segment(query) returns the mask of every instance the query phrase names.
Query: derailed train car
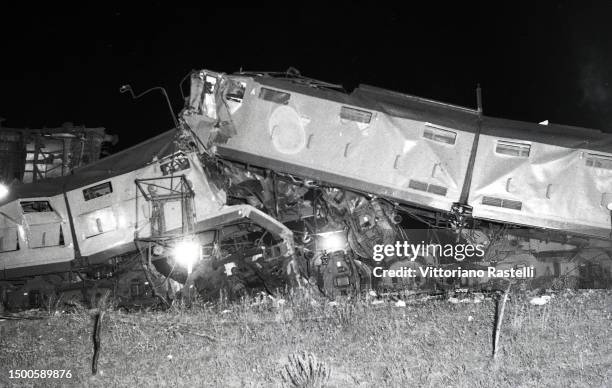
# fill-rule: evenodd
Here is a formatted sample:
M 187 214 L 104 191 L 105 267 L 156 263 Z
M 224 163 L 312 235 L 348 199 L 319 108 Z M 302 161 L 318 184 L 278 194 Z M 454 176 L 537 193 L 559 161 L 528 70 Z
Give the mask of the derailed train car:
M 531 259 L 521 263 L 543 268 L 539 273 L 574 276 L 586 265 L 595 267 L 608 285 L 610 278 L 610 243 L 612 200 L 612 136 L 596 130 L 560 125 L 543 125 L 486 117 L 481 111 L 362 85 L 348 95 L 339 86 L 303 77 L 296 73 L 241 73 L 229 75 L 203 70 L 192 73 L 191 98 L 182 116 L 184 121 L 216 156 L 233 162 L 248 170 L 255 166 L 289 178 L 297 185 L 321 188 L 325 208 L 337 210 L 336 222 L 347 230 L 349 250 L 365 260 L 371 258 L 373 244 L 411 239 L 396 220 L 406 216 L 418 219 L 429 227 L 450 228 L 468 240 L 487 244 L 488 261 L 495 265 L 527 253 Z
M 486 117 L 479 111 L 362 85 L 348 95 L 340 87 L 289 73 L 241 73 L 230 75 L 203 70 L 192 72 L 190 100 L 180 116 L 181 127 L 83 168 L 66 177 L 11 188 L 10 196 L 0 201 L 0 280 L 15 295 L 38 293 L 53 294 L 67 288 L 86 288 L 104 278 L 114 279 L 137 261 L 147 275 L 143 281 L 159 293 L 173 279 L 212 297 L 222 290 L 238 296 L 250 288 L 272 290 L 309 280 L 330 297 L 370 286 L 374 246 L 402 241 L 424 241 L 450 230 L 452 239 L 486 244 L 486 263 L 501 267 L 533 265 L 541 277 L 600 273 L 599 285 L 609 285 L 610 274 L 612 187 L 612 137 L 598 131 L 557 125 L 546 126 Z M 438 257 L 410 257 L 411 265 L 458 264 Z M 385 257 L 383 266 L 395 268 L 407 257 Z M 426 238 L 412 232 L 413 221 L 428 231 Z M 419 280 L 418 288 L 432 286 Z
M 157 272 L 151 270 L 159 258 L 182 267 L 175 272 L 183 274 L 193 261 L 206 256 L 201 247 L 215 243 L 215 230 L 247 218 L 257 228 L 269 232 L 278 246 L 275 257 L 286 267 L 286 260 L 291 260 L 293 246 L 291 231 L 270 217 L 247 205 L 227 206 L 225 193 L 210 184 L 199 160 L 198 153 L 191 150 L 177 130 L 171 130 L 131 148 L 74 171 L 71 175 L 34 184 L 13 185 L 0 205 L 0 286 L 3 298 L 11 307 L 44 303 L 61 293 L 73 290 L 82 291 L 89 301 L 105 288 L 129 298 L 141 296 L 147 289 L 154 292 L 156 279 L 146 276 Z M 119 283 L 115 275 L 123 275 L 123 283 Z M 234 227 L 234 235 L 243 231 Z
M 603 238 L 610 237 L 610 211 L 612 207 L 612 136 L 595 130 L 557 125 L 542 125 L 485 117 L 478 111 L 362 85 L 349 94 L 330 89 L 328 85 L 298 78 L 276 78 L 260 74 L 240 74 L 229 76 L 203 71 L 194 73 L 191 81 L 196 83 L 185 119 L 201 138 L 213 145 L 219 156 L 292 174 L 385 197 L 395 201 L 444 212 L 452 212 L 455 204 L 471 207 L 476 218 Z M 212 132 L 198 126 L 211 120 L 224 121 L 229 129 Z

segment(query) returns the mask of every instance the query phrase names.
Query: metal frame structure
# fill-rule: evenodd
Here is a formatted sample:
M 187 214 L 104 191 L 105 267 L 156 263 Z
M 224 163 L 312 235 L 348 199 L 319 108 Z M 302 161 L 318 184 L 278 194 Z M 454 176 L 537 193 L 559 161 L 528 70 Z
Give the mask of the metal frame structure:
M 95 161 L 99 159 L 102 142 L 110 141 L 110 137 L 106 135 L 104 128 L 87 128 L 83 126 L 66 125 L 58 128 L 24 129 L 0 127 L 0 164 L 4 166 L 0 170 L 0 180 L 9 183 L 16 179 L 24 183 L 35 182 L 48 178 L 67 175 L 73 169 Z M 56 143 L 49 149 L 48 143 Z M 101 141 L 96 145 L 96 137 Z
M 147 202 L 151 202 L 152 209 L 149 219 L 151 226 L 151 238 L 168 237 L 164 217 L 164 204 L 168 202 L 180 200 L 181 204 L 181 235 L 192 233 L 194 229 L 193 215 L 193 200 L 195 193 L 189 184 L 184 174 L 177 176 L 171 176 L 141 179 L 136 179 L 135 183 L 139 191 Z M 164 182 L 169 182 L 165 186 Z M 138 218 L 136 222 L 138 226 Z

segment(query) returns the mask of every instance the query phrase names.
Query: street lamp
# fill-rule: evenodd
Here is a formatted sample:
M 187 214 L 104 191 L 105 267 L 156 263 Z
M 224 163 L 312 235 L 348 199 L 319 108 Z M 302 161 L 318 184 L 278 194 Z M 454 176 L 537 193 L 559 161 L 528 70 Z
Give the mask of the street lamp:
M 157 86 L 146 90 L 140 94 L 136 95 L 129 84 L 121 86 L 119 90 L 121 94 L 128 92 L 130 93 L 133 99 L 137 99 L 147 94 L 152 91 L 156 90 L 160 90 L 162 94 L 163 94 L 165 98 L 172 117 L 175 127 L 178 128 L 179 126 L 176 116 L 174 113 L 173 109 L 166 91 L 163 87 Z

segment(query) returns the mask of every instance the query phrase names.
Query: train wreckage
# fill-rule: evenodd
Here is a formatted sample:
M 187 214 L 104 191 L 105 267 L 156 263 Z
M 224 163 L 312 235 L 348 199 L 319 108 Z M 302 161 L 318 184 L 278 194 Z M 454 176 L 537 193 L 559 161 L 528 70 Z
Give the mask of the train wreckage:
M 126 150 L 73 170 L 71 174 L 30 184 L 13 184 L 0 202 L 0 281 L 3 303 L 20 306 L 40 303 L 61 293 L 80 292 L 92 299 L 103 289 L 111 289 L 118 298 L 134 298 L 150 292 L 163 298 L 172 297 L 177 281 L 185 292 L 194 289 L 205 298 L 217 298 L 222 291 L 235 298 L 255 289 L 271 293 L 282 287 L 315 285 L 329 297 L 373 287 L 445 287 L 429 278 L 379 279 L 371 275 L 374 264 L 390 270 L 432 265 L 476 269 L 484 265 L 505 269 L 533 267 L 537 279 L 589 287 L 607 287 L 611 285 L 612 135 L 589 129 L 559 125 L 541 125 L 484 116 L 481 109 L 472 109 L 362 85 L 349 94 L 337 85 L 303 77 L 296 72 L 227 74 L 204 70 L 192 72 L 190 96 L 175 128 Z M 462 260 L 434 255 L 399 256 L 394 253 L 374 261 L 375 248 L 399 242 L 473 243 L 485 247 L 479 260 Z M 481 286 L 486 279 L 460 279 L 461 286 Z

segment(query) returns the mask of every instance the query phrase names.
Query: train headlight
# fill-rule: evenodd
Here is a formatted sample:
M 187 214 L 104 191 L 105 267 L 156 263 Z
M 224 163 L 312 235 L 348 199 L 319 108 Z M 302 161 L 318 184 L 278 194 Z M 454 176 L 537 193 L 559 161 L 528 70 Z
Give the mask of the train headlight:
M 7 186 L 3 184 L 0 183 L 0 199 L 4 198 L 5 197 L 9 194 L 9 190 Z
M 612 211 L 612 202 L 609 202 L 606 207 L 607 207 L 608 210 Z
M 173 249 L 172 253 L 175 260 L 178 264 L 187 268 L 188 273 L 191 273 L 194 265 L 200 257 L 200 245 L 194 241 L 188 240 L 184 240 L 177 243 Z
M 326 232 L 317 234 L 317 250 L 323 250 L 329 252 L 333 252 L 341 250 L 346 250 L 347 246 L 347 237 L 345 231 L 341 230 L 341 231 Z

